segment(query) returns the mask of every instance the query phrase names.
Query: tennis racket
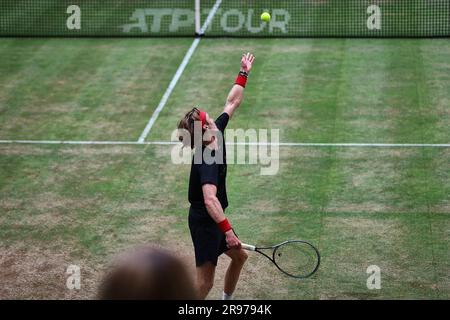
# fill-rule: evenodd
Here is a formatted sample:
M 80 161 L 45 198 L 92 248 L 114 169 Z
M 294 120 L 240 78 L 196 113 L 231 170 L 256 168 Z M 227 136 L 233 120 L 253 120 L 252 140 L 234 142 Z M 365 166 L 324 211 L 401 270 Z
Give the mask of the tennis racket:
M 310 277 L 318 270 L 320 263 L 320 255 L 317 249 L 311 243 L 301 240 L 289 240 L 276 245 L 268 247 L 258 247 L 246 244 L 242 244 L 242 248 L 251 251 L 257 252 L 263 255 L 275 264 L 278 269 L 286 275 L 295 278 L 302 279 Z

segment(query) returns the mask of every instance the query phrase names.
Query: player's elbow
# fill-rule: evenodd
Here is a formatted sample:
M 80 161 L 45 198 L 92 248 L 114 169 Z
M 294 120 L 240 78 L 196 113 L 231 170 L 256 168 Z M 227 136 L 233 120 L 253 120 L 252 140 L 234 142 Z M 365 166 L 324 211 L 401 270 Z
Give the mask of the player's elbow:
M 205 194 L 204 197 L 204 203 L 207 209 L 212 208 L 214 208 L 217 201 L 218 201 L 216 196 L 211 194 Z
M 226 106 L 228 108 L 233 110 L 237 109 L 240 105 L 241 103 L 240 99 L 234 99 L 232 100 L 228 100 Z
M 239 107 L 240 103 L 241 102 L 228 102 L 225 107 L 224 110 L 230 117 L 234 114 L 235 110 Z

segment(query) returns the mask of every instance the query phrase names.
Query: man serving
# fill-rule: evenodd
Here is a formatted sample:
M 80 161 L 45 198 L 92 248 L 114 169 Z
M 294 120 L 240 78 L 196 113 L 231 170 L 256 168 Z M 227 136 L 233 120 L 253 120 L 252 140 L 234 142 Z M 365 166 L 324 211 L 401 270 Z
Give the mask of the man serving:
M 185 145 L 196 149 L 192 162 L 189 184 L 189 227 L 194 247 L 197 270 L 197 283 L 199 298 L 205 299 L 214 284 L 214 278 L 218 257 L 223 253 L 230 257 L 231 261 L 226 272 L 222 299 L 230 300 L 234 292 L 243 266 L 247 258 L 246 252 L 241 248 L 241 244 L 224 212 L 228 205 L 226 190 L 226 151 L 224 138 L 224 132 L 229 120 L 242 102 L 244 89 L 255 58 L 253 54 L 247 53 L 242 56 L 240 71 L 226 101 L 223 113 L 214 121 L 207 112 L 194 108 L 186 114 L 177 127 L 188 133 L 190 139 L 186 139 L 179 135 L 179 139 Z M 213 163 L 204 155 L 215 157 Z M 202 141 L 201 145 L 196 145 L 195 141 Z M 202 135 L 200 140 L 194 135 Z

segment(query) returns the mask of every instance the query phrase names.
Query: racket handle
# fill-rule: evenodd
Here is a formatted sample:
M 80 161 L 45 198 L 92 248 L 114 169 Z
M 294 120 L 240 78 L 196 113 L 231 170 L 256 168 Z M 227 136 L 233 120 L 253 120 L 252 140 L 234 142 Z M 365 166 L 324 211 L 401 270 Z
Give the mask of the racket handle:
M 241 246 L 243 249 L 251 251 L 255 251 L 256 247 L 255 246 L 242 243 Z

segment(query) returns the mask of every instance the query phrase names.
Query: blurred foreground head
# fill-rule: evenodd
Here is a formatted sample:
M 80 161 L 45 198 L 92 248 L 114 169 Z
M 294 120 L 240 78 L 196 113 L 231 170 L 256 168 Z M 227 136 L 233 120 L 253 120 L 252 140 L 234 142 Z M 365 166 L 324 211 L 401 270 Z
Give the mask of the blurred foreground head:
M 99 298 L 106 300 L 128 299 L 143 300 L 181 300 L 196 299 L 195 287 L 184 264 L 177 258 L 168 252 L 159 248 L 149 247 L 141 247 L 126 252 L 118 257 L 108 273 L 104 278 L 99 291 Z

